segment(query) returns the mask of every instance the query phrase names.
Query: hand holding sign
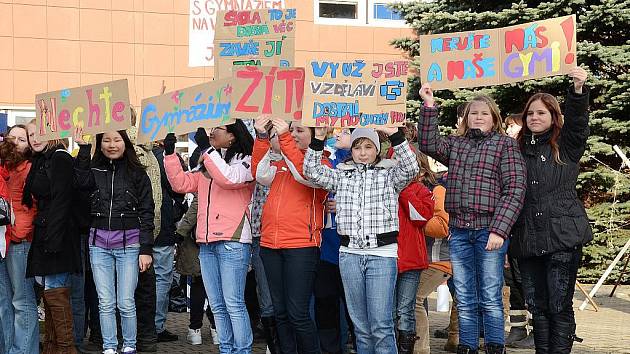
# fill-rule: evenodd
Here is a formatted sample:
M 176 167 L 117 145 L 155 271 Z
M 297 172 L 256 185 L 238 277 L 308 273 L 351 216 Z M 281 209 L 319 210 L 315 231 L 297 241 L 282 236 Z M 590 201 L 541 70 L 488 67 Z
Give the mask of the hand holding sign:
M 264 114 L 262 115 L 261 115 L 255 119 L 254 127 L 257 132 L 263 134 L 267 132 L 270 121 L 271 123 L 271 119 L 270 115 Z
M 581 94 L 583 86 L 586 80 L 588 75 L 585 69 L 584 69 L 580 67 L 574 67 L 569 71 L 568 76 L 572 78 L 573 78 L 574 88 L 576 93 Z
M 423 101 L 425 106 L 429 107 L 433 107 L 435 102 L 432 89 L 431 90 L 431 85 L 428 83 L 424 83 L 419 91 L 420 97 L 421 97 Z
M 278 135 L 284 134 L 285 133 L 289 131 L 289 125 L 285 120 L 278 118 L 272 118 L 272 123 Z
M 77 143 L 79 145 L 87 145 L 87 144 L 84 139 L 83 134 L 83 128 L 81 125 L 77 125 L 74 130 L 72 137 L 73 141 Z

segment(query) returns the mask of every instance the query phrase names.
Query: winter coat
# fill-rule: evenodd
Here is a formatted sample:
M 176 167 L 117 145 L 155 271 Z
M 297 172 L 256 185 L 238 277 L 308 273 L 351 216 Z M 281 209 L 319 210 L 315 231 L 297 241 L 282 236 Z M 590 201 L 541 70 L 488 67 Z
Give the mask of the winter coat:
M 328 193 L 305 179 L 303 171 L 304 152 L 299 149 L 289 132 L 278 135 L 283 159 L 272 163 L 269 158 L 264 158 L 271 146 L 268 139 L 255 139 L 252 166 L 257 183 L 270 186 L 270 190 L 262 212 L 261 246 L 276 249 L 319 247 L 321 240 L 321 231 L 323 227 L 324 202 Z M 319 162 L 330 165 L 327 159 L 320 156 Z
M 34 173 L 31 191 L 32 195 L 37 202 L 37 213 L 34 223 L 35 227 L 33 241 L 28 255 L 27 276 L 43 276 L 68 272 L 73 273 L 78 273 L 82 272 L 81 253 L 81 241 L 75 209 L 78 203 L 79 196 L 75 191 L 73 181 L 75 180 L 74 161 L 70 154 L 61 147 L 50 149 L 43 154 L 37 154 L 33 159 L 44 159 L 45 163 L 33 165 L 40 167 L 30 173 Z
M 252 235 L 254 238 L 261 237 L 262 221 L 262 217 L 263 209 L 267 199 L 271 187 L 257 182 L 253 193 L 251 213 L 252 217 Z M 270 166 L 271 162 L 279 161 L 283 159 L 282 155 L 274 153 L 269 150 L 262 160 L 265 162 L 259 163 L 256 168 L 263 168 L 263 166 Z
M 111 160 L 100 163 L 96 162 L 92 165 L 90 155 L 91 145 L 87 144 L 80 147 L 75 166 L 78 187 L 92 192 L 90 196 L 91 208 L 91 227 L 95 229 L 108 230 L 127 230 L 140 229 L 140 255 L 152 255 L 154 220 L 154 204 L 150 179 L 144 170 L 130 169 L 125 159 Z M 126 239 L 123 235 L 123 245 L 126 246 Z
M 320 259 L 333 264 L 338 265 L 339 261 L 339 252 L 341 241 L 340 237 L 337 231 L 337 227 L 335 221 L 336 213 L 329 213 L 325 217 L 325 225 L 322 231 L 322 240 L 320 250 Z M 333 168 L 342 163 L 351 155 L 350 151 L 345 149 L 337 149 L 334 154 L 334 159 L 330 159 Z M 334 194 L 329 192 L 328 200 L 334 200 Z
M 513 235 L 510 252 L 517 257 L 526 257 L 539 256 L 584 245 L 593 239 L 592 231 L 583 205 L 576 191 L 577 178 L 579 173 L 579 162 L 586 148 L 586 142 L 589 135 L 588 112 L 589 93 L 586 87 L 584 93 L 576 94 L 573 89 L 569 90 L 565 105 L 564 122 L 558 142 L 562 164 L 555 163 L 550 144 L 551 131 L 538 135 L 524 136 L 522 149 L 527 168 L 527 190 L 524 208 L 512 231 Z
M 450 168 L 447 178 L 448 185 L 445 206 L 450 218 L 450 226 L 466 229 L 481 229 L 486 228 L 504 238 L 508 238 L 512 227 L 518 217 L 524 201 L 526 185 L 526 174 L 524 162 L 515 140 L 497 132 L 484 133 L 477 129 L 470 129 L 465 136 L 452 136 L 444 137 L 439 134 L 437 122 L 438 111 L 436 107 L 421 106 L 418 132 L 419 149 Z
M 198 198 L 197 195 L 195 195 L 187 211 L 179 223 L 176 232 L 181 237 L 181 241 L 178 244 L 176 255 L 176 269 L 179 274 L 187 276 L 200 276 L 201 274 L 199 257 L 199 246 L 196 242 L 195 229 L 197 222 Z
M 0 226 L 0 258 L 5 258 L 9 248 L 10 244 L 11 225 L 9 223 L 8 225 Z M 5 207 L 10 203 L 10 195 L 8 187 L 6 182 L 5 177 L 8 178 L 8 172 L 4 169 L 0 168 L 0 197 L 6 202 Z M 8 208 L 10 215 L 10 204 Z
M 321 163 L 324 141 L 314 139 L 307 151 L 304 163 L 304 174 L 309 180 L 327 190 L 335 193 L 337 230 L 341 238 L 341 244 L 347 247 L 360 249 L 373 248 L 396 243 L 399 229 L 398 208 L 398 194 L 418 175 L 419 169 L 415 155 L 401 132 L 389 136 L 398 160 L 385 159 L 373 165 L 368 165 L 356 163 L 352 160 L 338 165 L 335 170 Z
M 165 246 L 173 246 L 176 241 L 175 232 L 176 234 L 176 223 L 181 219 L 185 212 L 184 204 L 185 194 L 178 193 L 174 192 L 168 180 L 164 167 L 164 149 L 160 147 L 153 149 L 153 153 L 157 161 L 160 171 L 160 184 L 158 188 L 161 188 L 162 201 L 160 207 L 160 221 L 161 225 L 159 234 L 155 240 L 154 245 L 158 247 Z M 187 168 L 180 156 L 176 154 L 180 160 L 183 169 Z
M 164 157 L 164 165 L 168 180 L 174 192 L 181 193 L 198 193 L 198 204 L 196 235 L 197 243 L 207 243 L 219 241 L 235 241 L 243 243 L 251 243 L 250 213 L 249 208 L 254 187 L 250 166 L 251 157 L 239 155 L 226 162 L 218 151 L 211 148 L 206 152 L 202 153 L 200 160 L 206 170 L 195 170 L 185 173 L 177 154 L 171 154 Z
M 6 170 L 2 174 L 5 178 L 9 192 L 9 198 L 14 218 L 14 222 L 10 230 L 10 237 L 12 242 L 32 241 L 34 228 L 33 222 L 37 211 L 36 204 L 31 208 L 21 203 L 26 179 L 31 167 L 31 161 L 24 161 L 14 169 L 10 170 Z
M 426 269 L 428 265 L 427 251 L 423 229 L 429 219 L 433 216 L 434 210 L 434 202 L 432 194 L 422 183 L 413 181 L 400 192 L 399 199 L 399 211 L 398 211 L 400 227 L 398 237 L 398 272 L 401 273 L 412 270 L 419 270 Z
M 444 209 L 446 190 L 444 184 L 437 184 L 432 190 L 433 196 L 435 200 L 434 215 L 426 224 L 424 229 L 425 233 L 425 237 L 429 267 L 437 269 L 448 274 L 452 274 L 450 259 L 449 240 L 448 241 L 449 231 L 448 226 L 449 220 L 449 216 Z M 437 183 L 445 183 L 442 178 Z

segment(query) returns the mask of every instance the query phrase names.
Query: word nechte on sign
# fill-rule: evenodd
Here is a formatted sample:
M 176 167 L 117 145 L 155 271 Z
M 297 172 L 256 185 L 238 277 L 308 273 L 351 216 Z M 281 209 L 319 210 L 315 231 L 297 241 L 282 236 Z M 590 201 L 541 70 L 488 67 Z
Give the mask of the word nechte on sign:
M 189 62 L 189 66 L 193 67 L 214 65 L 214 45 L 215 33 L 217 26 L 217 13 L 220 11 L 234 11 L 272 9 L 283 9 L 285 4 L 284 0 L 231 0 L 227 1 L 211 0 L 189 0 Z
M 304 68 L 282 67 L 266 67 L 248 66 L 235 68 L 233 72 L 232 81 L 234 85 L 234 115 L 240 118 L 255 118 L 262 114 L 269 114 L 287 120 L 300 120 L 302 116 L 302 108 L 305 74 Z
M 496 29 L 420 36 L 420 69 L 422 82 L 429 82 L 434 89 L 443 89 L 495 85 L 564 74 L 577 65 L 576 58 L 575 15 L 545 20 Z
M 308 126 L 357 127 L 398 126 L 404 124 L 406 117 L 407 78 L 410 64 L 406 61 L 373 61 L 357 60 L 344 62 L 311 60 L 307 66 L 306 71 L 306 81 L 303 124 Z
M 217 80 L 170 92 L 142 100 L 142 108 L 137 143 L 144 143 L 161 139 L 168 133 L 179 135 L 194 131 L 199 127 L 207 128 L 230 124 L 231 122 L 233 87 L 229 80 Z
M 37 118 L 37 132 L 41 140 L 48 140 L 71 137 L 76 127 L 82 127 L 84 134 L 96 134 L 108 131 L 123 130 L 131 126 L 131 113 L 129 101 L 128 86 L 127 79 L 49 92 L 36 95 L 35 102 Z

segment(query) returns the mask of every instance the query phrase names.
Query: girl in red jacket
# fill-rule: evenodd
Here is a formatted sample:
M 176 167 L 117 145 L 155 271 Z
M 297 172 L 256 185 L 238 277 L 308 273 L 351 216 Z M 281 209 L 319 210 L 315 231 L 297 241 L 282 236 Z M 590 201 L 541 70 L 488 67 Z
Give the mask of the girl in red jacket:
M 421 271 L 428 267 L 427 252 L 423 229 L 428 220 L 433 216 L 434 208 L 434 200 L 431 192 L 421 181 L 429 166 L 422 165 L 420 159 L 417 160 L 421 170 L 415 180 L 402 190 L 398 198 L 399 206 L 398 212 L 399 218 L 398 251 L 398 276 L 396 284 L 396 311 L 398 335 L 398 354 L 412 354 L 416 338 L 415 327 L 415 299 L 419 284 Z M 387 153 L 390 159 L 393 154 L 393 148 Z

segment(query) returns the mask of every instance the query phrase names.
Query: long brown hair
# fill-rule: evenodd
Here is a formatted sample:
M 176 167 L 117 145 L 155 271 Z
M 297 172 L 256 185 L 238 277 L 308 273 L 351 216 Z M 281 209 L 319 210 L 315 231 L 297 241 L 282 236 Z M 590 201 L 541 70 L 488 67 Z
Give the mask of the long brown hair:
M 17 124 L 8 129 L 5 135 L 4 140 L 0 145 L 0 160 L 2 160 L 2 165 L 6 166 L 9 170 L 13 170 L 23 162 L 30 159 L 31 155 L 30 142 L 28 138 L 28 132 L 27 127 L 21 124 Z M 28 144 L 28 146 L 26 150 L 21 154 L 17 149 L 17 145 L 12 141 L 7 138 L 10 132 L 16 128 L 20 128 L 25 130 Z
M 558 141 L 560 137 L 561 131 L 564 121 L 558 101 L 553 95 L 546 93 L 535 93 L 528 101 L 522 113 L 523 123 L 524 123 L 516 139 L 523 150 L 525 143 L 525 136 L 532 134 L 532 133 L 527 124 L 528 112 L 530 107 L 533 102 L 540 100 L 550 112 L 552 118 L 551 131 L 551 137 L 549 143 L 551 147 L 555 163 L 561 164 L 565 163 L 560 159 L 560 151 Z
M 457 134 L 462 136 L 466 135 L 469 129 L 468 122 L 468 117 L 470 110 L 472 102 L 481 102 L 487 104 L 490 110 L 493 120 L 493 124 L 492 131 L 495 131 L 505 136 L 505 132 L 500 112 L 500 110 L 494 100 L 490 97 L 484 94 L 479 94 L 472 99 L 466 106 L 464 112 L 462 120 L 457 129 Z
M 418 162 L 420 169 L 419 173 L 416 179 L 417 181 L 422 182 L 425 186 L 429 187 L 433 187 L 438 184 L 437 179 L 437 174 L 432 171 L 427 155 L 426 155 L 420 151 L 416 151 L 417 162 Z

